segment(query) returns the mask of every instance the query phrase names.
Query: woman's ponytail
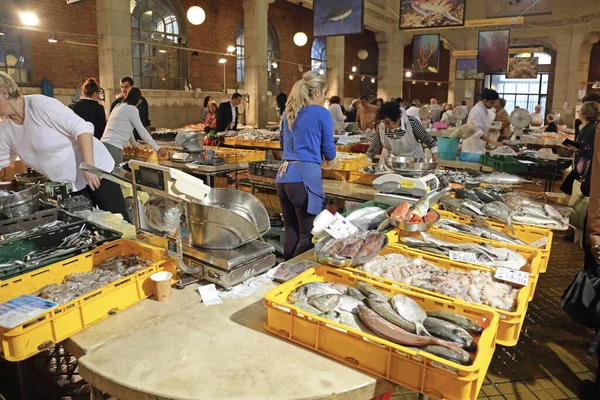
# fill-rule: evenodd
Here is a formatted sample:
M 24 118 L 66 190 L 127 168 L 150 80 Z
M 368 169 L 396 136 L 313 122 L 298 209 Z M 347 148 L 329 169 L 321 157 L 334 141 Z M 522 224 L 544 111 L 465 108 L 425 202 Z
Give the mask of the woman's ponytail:
M 299 113 L 301 110 L 309 105 L 316 89 L 320 89 L 325 90 L 326 86 L 326 81 L 324 77 L 317 72 L 313 71 L 309 71 L 304 74 L 303 78 L 295 83 L 288 97 L 285 109 L 288 127 L 291 131 Z

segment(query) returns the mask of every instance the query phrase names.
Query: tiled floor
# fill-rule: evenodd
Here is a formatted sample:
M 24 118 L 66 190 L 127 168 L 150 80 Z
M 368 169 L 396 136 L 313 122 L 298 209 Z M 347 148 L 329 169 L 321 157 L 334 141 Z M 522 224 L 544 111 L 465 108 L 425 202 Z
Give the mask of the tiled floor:
M 596 361 L 587 357 L 586 352 L 593 335 L 591 331 L 574 324 L 560 307 L 560 297 L 576 273 L 583 266 L 583 253 L 575 244 L 563 242 L 561 235 L 555 235 L 547 273 L 541 275 L 533 301 L 529 305 L 528 311 L 518 345 L 514 347 L 497 346 L 494 356 L 478 399 L 503 400 L 525 400 L 578 399 L 581 379 L 595 379 Z M 392 400 L 418 400 L 418 394 L 403 388 L 397 388 L 392 396 Z

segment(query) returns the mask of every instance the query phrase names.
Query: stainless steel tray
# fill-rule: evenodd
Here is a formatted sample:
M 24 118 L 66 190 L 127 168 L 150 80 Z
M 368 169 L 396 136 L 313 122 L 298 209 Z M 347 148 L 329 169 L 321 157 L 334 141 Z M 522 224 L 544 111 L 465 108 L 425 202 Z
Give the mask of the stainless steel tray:
M 432 171 L 436 169 L 438 165 L 438 161 L 432 159 L 416 158 L 394 156 L 390 156 L 385 158 L 385 162 L 388 167 L 394 171 L 400 173 L 410 173 L 417 174 L 419 173 L 424 174 Z
M 334 266 L 339 267 L 355 267 L 364 264 L 379 255 L 380 251 L 388 245 L 389 241 L 387 235 L 383 235 L 385 236 L 383 244 L 380 250 L 376 252 L 371 255 L 358 258 L 350 259 L 345 259 L 332 257 L 325 255 L 320 252 L 321 248 L 332 238 L 330 237 L 326 237 L 321 239 L 315 244 L 314 251 L 316 261 L 322 264 Z

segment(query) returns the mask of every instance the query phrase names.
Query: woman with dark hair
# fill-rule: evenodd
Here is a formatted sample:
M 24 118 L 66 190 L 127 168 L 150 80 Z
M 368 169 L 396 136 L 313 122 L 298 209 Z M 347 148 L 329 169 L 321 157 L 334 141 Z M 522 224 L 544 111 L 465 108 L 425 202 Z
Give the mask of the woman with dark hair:
M 497 146 L 503 146 L 497 139 L 499 135 L 499 131 L 495 132 L 490 132 L 491 125 L 495 118 L 495 114 L 492 110 L 499 99 L 499 95 L 495 90 L 485 89 L 482 95 L 482 100 L 477 103 L 470 111 L 468 117 L 468 123 L 472 123 L 475 127 L 475 133 L 463 141 L 462 151 L 479 154 L 485 154 L 485 148 L 486 144 Z
M 383 151 L 380 160 L 381 165 L 385 162 L 385 158 L 391 156 L 397 156 L 417 158 L 423 158 L 424 154 L 421 143 L 425 144 L 430 150 L 434 160 L 438 160 L 437 149 L 437 143 L 435 139 L 429 135 L 422 125 L 419 120 L 411 116 L 407 116 L 406 111 L 395 102 L 387 102 L 382 105 L 378 112 L 378 116 L 381 121 L 376 133 L 371 137 L 371 143 L 367 153 L 367 157 L 372 160 L 383 146 Z
M 133 131 L 135 128 L 144 141 L 152 147 L 161 156 L 166 155 L 166 150 L 159 147 L 142 124 L 137 107 L 141 101 L 142 97 L 141 91 L 137 87 L 133 87 L 129 91 L 126 98 L 119 104 L 115 108 L 109 117 L 105 131 L 102 138 L 102 142 L 106 147 L 117 165 L 123 161 L 123 149 L 128 140 L 133 147 L 137 147 L 138 145 L 133 135 Z
M 328 109 L 333 121 L 334 129 L 334 134 L 341 134 L 346 118 L 343 113 L 340 103 L 341 103 L 341 98 L 338 96 L 332 96 L 329 101 L 330 105 Z
M 106 115 L 104 107 L 98 103 L 99 98 L 100 88 L 97 82 L 94 78 L 87 78 L 82 86 L 80 99 L 75 103 L 70 106 L 77 115 L 87 122 L 91 122 L 94 126 L 94 135 L 97 139 L 101 139 L 106 125 Z
M 288 98 L 287 94 L 283 92 L 282 92 L 276 96 L 277 110 L 279 116 L 282 116 L 285 110 L 286 105 Z
M 201 121 L 205 121 L 207 114 L 208 116 L 209 111 L 208 107 L 210 102 L 214 100 L 213 99 L 211 96 L 206 96 L 204 100 L 203 106 L 200 117 L 201 117 Z

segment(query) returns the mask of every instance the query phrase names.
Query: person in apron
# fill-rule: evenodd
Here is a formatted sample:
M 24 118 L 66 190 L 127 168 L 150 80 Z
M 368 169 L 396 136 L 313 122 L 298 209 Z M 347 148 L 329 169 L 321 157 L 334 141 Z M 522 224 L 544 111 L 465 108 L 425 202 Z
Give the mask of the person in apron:
M 283 162 L 276 179 L 277 192 L 281 207 L 285 230 L 284 257 L 287 261 L 313 248 L 311 233 L 315 217 L 325 209 L 325 196 L 322 185 L 321 164 L 328 166 L 335 159 L 336 153 L 333 131 L 333 120 L 328 110 L 323 107 L 327 83 L 324 77 L 315 71 L 308 71 L 301 80 L 297 81 L 289 95 L 282 121 L 280 141 L 284 153 L 282 158 Z
M 425 144 L 431 151 L 433 160 L 437 160 L 437 141 L 427 133 L 418 119 L 407 115 L 406 111 L 395 102 L 387 102 L 379 109 L 379 117 L 381 122 L 377 130 L 371 138 L 371 143 L 367 153 L 368 160 L 373 160 L 378 152 L 383 148 L 379 163 L 384 164 L 386 158 L 392 155 L 396 156 L 416 158 L 424 158 L 424 152 L 421 143 Z
M 482 100 L 475 105 L 471 110 L 467 121 L 475 125 L 475 133 L 471 136 L 463 140 L 462 147 L 462 152 L 481 154 L 485 154 L 485 147 L 487 143 L 494 146 L 504 146 L 497 140 L 500 133 L 498 130 L 490 131 L 491 126 L 496 114 L 492 111 L 494 106 L 499 99 L 499 95 L 495 90 L 485 89 L 482 96 Z

